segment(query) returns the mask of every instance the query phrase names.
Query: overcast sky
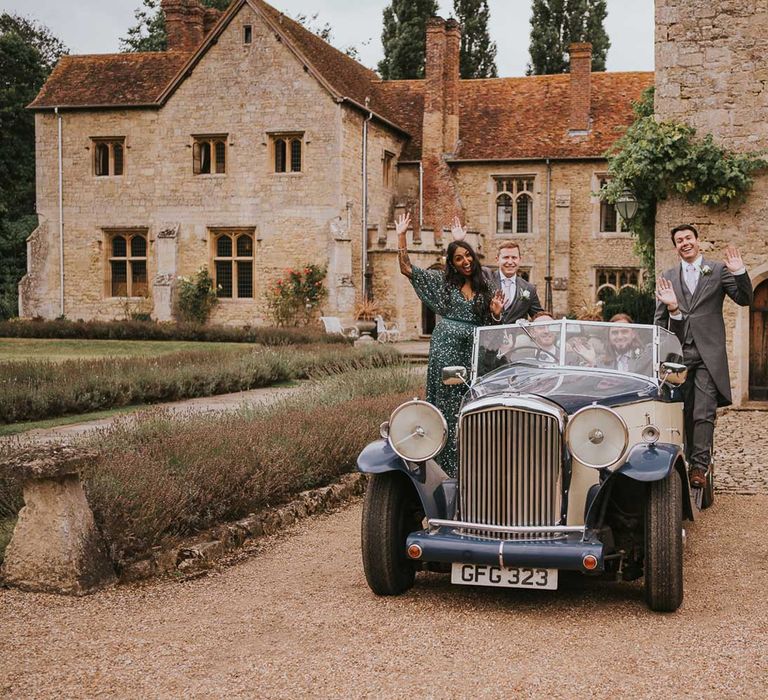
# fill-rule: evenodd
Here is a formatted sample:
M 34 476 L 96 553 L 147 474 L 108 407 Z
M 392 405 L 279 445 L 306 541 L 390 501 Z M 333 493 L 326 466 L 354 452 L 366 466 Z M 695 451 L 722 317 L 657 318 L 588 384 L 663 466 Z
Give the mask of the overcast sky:
M 49 27 L 69 48 L 72 54 L 117 52 L 119 48 L 119 40 L 134 22 L 134 12 L 142 0 L 0 0 L 0 9 L 35 19 Z M 318 13 L 318 21 L 321 25 L 327 22 L 333 27 L 333 42 L 337 47 L 358 46 L 362 63 L 374 69 L 383 54 L 380 39 L 383 8 L 389 4 L 389 0 L 275 0 L 270 4 L 289 15 Z M 653 24 L 654 0 L 607 0 L 608 12 L 606 27 L 612 44 L 608 56 L 608 71 L 653 70 Z M 500 76 L 523 75 L 528 61 L 531 0 L 489 0 L 491 16 L 490 33 L 498 47 L 497 64 Z M 453 6 L 453 0 L 439 0 L 442 16 L 448 17 Z

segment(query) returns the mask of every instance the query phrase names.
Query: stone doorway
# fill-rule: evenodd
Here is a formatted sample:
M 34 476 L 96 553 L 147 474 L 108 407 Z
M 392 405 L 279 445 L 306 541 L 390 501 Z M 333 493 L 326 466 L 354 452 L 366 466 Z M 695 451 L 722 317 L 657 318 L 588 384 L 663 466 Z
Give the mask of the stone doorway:
M 750 312 L 750 332 L 749 399 L 753 401 L 768 401 L 768 278 L 758 285 L 754 292 L 754 300 Z

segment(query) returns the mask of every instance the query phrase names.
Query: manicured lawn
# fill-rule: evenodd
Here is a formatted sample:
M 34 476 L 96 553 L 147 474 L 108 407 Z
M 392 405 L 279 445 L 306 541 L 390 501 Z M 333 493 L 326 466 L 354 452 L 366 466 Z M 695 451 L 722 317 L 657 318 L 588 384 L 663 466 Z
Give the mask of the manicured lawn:
M 141 341 L 121 340 L 77 340 L 53 339 L 2 338 L 0 342 L 0 362 L 7 361 L 38 360 L 54 361 L 118 357 L 158 356 L 181 351 L 200 350 L 218 351 L 235 348 L 244 349 L 251 344 L 207 342 L 150 340 Z

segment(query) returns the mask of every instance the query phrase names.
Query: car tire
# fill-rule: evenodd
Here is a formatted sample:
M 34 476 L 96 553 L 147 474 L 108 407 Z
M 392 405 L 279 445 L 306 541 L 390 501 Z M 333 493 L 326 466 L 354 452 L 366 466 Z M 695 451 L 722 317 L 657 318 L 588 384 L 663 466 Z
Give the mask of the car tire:
M 422 506 L 414 487 L 406 475 L 398 471 L 370 475 L 363 508 L 361 538 L 363 566 L 367 582 L 372 591 L 378 595 L 399 595 L 413 587 L 417 564 L 406 556 L 406 539 L 410 532 L 420 529 L 423 517 Z
M 701 509 L 707 509 L 713 504 L 714 500 L 714 462 L 711 462 L 706 476 L 706 483 L 702 493 L 701 504 Z
M 679 472 L 673 468 L 665 479 L 650 483 L 645 516 L 645 549 L 644 578 L 645 598 L 648 605 L 652 610 L 662 612 L 676 611 L 683 601 L 683 574 L 682 551 L 683 547 L 682 526 L 682 485 Z

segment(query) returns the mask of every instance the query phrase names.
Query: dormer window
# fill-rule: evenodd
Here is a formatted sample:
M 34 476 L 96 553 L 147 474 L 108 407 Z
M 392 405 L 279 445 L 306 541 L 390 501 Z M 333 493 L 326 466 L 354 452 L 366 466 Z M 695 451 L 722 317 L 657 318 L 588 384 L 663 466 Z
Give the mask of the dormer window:
M 98 177 L 115 176 L 119 176 L 123 175 L 124 167 L 124 148 L 125 137 L 112 137 L 108 138 L 92 138 L 93 150 L 93 174 Z

